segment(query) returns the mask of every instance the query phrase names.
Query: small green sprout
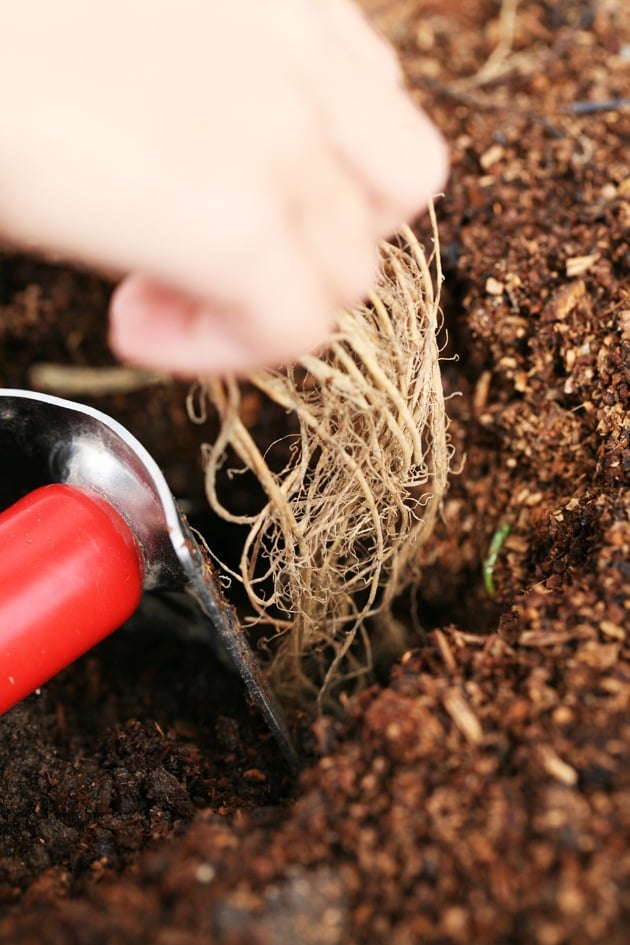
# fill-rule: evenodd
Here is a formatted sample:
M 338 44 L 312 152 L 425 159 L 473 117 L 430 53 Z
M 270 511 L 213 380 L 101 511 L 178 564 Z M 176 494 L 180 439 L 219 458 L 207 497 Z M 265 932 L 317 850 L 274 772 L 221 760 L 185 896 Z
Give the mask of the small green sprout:
M 505 541 L 510 533 L 512 527 L 510 523 L 503 522 L 495 532 L 491 540 L 487 556 L 484 561 L 483 566 L 484 585 L 487 592 L 490 597 L 494 598 L 496 594 L 496 590 L 494 582 L 494 570 L 497 560 Z

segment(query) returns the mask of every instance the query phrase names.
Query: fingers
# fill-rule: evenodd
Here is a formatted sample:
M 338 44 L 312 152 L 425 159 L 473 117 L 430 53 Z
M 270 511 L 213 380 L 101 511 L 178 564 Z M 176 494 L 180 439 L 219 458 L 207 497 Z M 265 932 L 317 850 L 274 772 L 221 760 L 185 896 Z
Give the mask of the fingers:
M 368 105 L 353 107 L 349 103 L 339 102 L 331 119 L 331 137 L 340 156 L 364 187 L 378 215 L 382 236 L 390 235 L 403 223 L 414 219 L 427 205 L 430 199 L 440 192 L 445 183 L 448 163 L 447 151 L 444 141 L 430 120 L 404 99 L 395 99 L 388 108 L 386 104 L 370 113 Z
M 364 75 L 354 76 L 355 65 L 341 57 L 334 62 L 329 56 L 327 82 L 333 82 L 336 94 L 325 93 L 320 84 L 294 84 L 295 96 L 261 126 L 259 139 L 277 145 L 277 153 L 256 155 L 258 163 L 216 177 L 213 186 L 194 187 L 179 204 L 179 225 L 170 230 L 162 248 L 155 246 L 155 258 L 163 255 L 162 264 L 151 268 L 154 278 L 128 279 L 113 300 L 111 342 L 116 352 L 127 360 L 188 376 L 198 373 L 227 371 L 242 373 L 300 356 L 324 340 L 338 310 L 359 300 L 368 290 L 375 276 L 377 242 L 420 210 L 443 183 L 446 161 L 444 143 L 425 116 L 417 111 L 398 87 L 395 75 L 360 88 Z M 178 216 L 178 207 L 165 208 L 165 218 L 173 224 Z M 155 279 L 157 274 L 182 290 L 168 289 Z M 381 54 L 380 40 L 376 44 L 362 55 Z M 208 219 L 217 222 L 216 233 L 207 233 Z M 192 300 L 185 293 L 195 286 Z M 187 242 L 186 229 L 195 236 Z
M 320 133 L 301 127 L 302 140 L 294 143 L 280 165 L 272 164 L 259 184 L 238 174 L 230 186 L 228 177 L 206 194 L 207 207 L 194 206 L 194 194 L 183 205 L 182 231 L 170 231 L 162 266 L 149 271 L 164 273 L 161 283 L 154 277 L 127 279 L 112 299 L 110 342 L 119 358 L 186 376 L 223 371 L 241 373 L 295 359 L 324 341 L 339 309 L 357 301 L 373 282 L 376 270 L 376 247 L 380 231 L 378 215 L 353 174 L 322 142 Z M 203 222 L 214 210 L 221 225 L 209 243 Z M 197 239 L 185 244 L 185 221 L 196 231 Z M 162 283 L 167 273 L 172 281 L 170 289 Z M 196 284 L 196 294 L 191 298 L 185 292 Z
M 278 310 L 270 311 L 265 308 L 265 300 L 250 310 L 235 309 L 225 302 L 192 299 L 188 293 L 178 291 L 139 276 L 128 276 L 120 285 L 113 296 L 110 309 L 110 346 L 122 360 L 185 377 L 216 373 L 246 374 L 263 366 L 271 366 L 279 361 L 293 359 L 322 341 L 330 326 L 323 316 L 328 306 L 308 298 L 302 305 L 300 316 L 288 320 L 278 318 Z
M 221 275 L 208 274 L 208 291 L 193 298 L 188 291 L 169 288 L 151 279 L 135 275 L 125 279 L 114 294 L 110 309 L 110 345 L 122 360 L 188 377 L 206 373 L 243 373 L 295 359 L 322 343 L 331 329 L 337 310 L 370 284 L 374 267 L 372 247 L 367 240 L 364 254 L 352 249 L 356 259 L 344 259 L 343 247 L 314 224 L 309 235 L 293 231 L 289 216 L 281 224 L 277 221 L 265 228 L 265 239 L 247 249 L 228 247 L 216 255 L 224 261 Z
M 160 268 L 173 276 L 171 288 L 152 277 L 129 276 L 113 296 L 110 311 L 110 343 L 117 356 L 134 363 L 172 372 L 182 376 L 219 372 L 243 373 L 301 355 L 322 341 L 330 327 L 335 304 L 319 271 L 319 260 L 305 253 L 290 227 L 287 217 L 256 204 L 252 198 L 241 227 L 226 225 L 225 241 L 216 240 L 208 250 L 205 267 L 182 251 L 182 242 L 174 240 L 172 258 Z M 191 294 L 191 284 L 199 288 Z
M 424 202 L 432 191 L 417 193 L 415 182 L 398 198 L 383 197 L 390 155 L 382 154 L 382 168 L 370 150 L 375 166 L 355 172 L 352 161 L 363 161 L 322 145 L 322 136 L 301 128 L 302 142 L 295 143 L 280 163 L 271 165 L 260 185 L 242 175 L 220 179 L 206 193 L 207 206 L 194 191 L 164 214 L 171 226 L 166 239 L 159 238 L 149 255 L 153 263 L 147 271 L 160 274 L 182 289 L 168 288 L 154 278 L 133 277 L 125 281 L 112 301 L 110 343 L 122 359 L 185 376 L 207 373 L 235 372 L 240 374 L 295 359 L 323 342 L 339 309 L 358 301 L 371 285 L 376 272 L 376 242 L 398 225 L 410 203 Z M 219 226 L 208 240 L 207 220 L 214 216 Z
M 230 313 L 219 306 L 213 308 L 207 301 L 196 301 L 187 294 L 152 282 L 140 276 L 130 276 L 124 280 L 113 295 L 110 308 L 110 347 L 122 360 L 186 377 L 201 373 L 244 369 L 251 355 L 244 346 L 229 335 Z
M 327 89 L 314 73 L 312 79 L 311 96 L 319 102 L 331 148 L 347 166 L 380 215 L 381 236 L 390 235 L 402 222 L 412 220 L 444 186 L 448 163 L 447 147 L 437 129 L 402 88 L 402 78 L 397 68 L 382 68 L 385 55 L 393 55 L 383 42 L 366 24 L 355 7 L 344 0 L 323 0 L 337 36 L 335 54 L 329 53 L 327 61 Z M 363 56 L 345 54 L 348 49 L 359 45 L 362 40 Z
M 243 372 L 299 356 L 323 341 L 338 310 L 359 300 L 373 283 L 377 242 L 417 213 L 443 184 L 447 157 L 440 136 L 400 88 L 399 70 L 391 50 L 370 30 L 358 9 L 346 0 L 234 0 L 230 3 L 187 0 L 185 16 L 171 17 L 171 4 L 112 4 L 95 23 L 75 0 L 65 0 L 55 7 L 55 14 L 30 31 L 35 0 L 26 0 L 0 15 L 1 74 L 14 106 L 0 105 L 0 150 L 2 154 L 2 224 L 8 235 L 112 271 L 140 273 L 124 282 L 112 303 L 111 345 L 125 359 L 186 375 L 219 370 Z M 18 47 L 26 35 L 33 50 L 26 60 Z
M 379 81 L 391 84 L 400 85 L 402 81 L 402 71 L 398 60 L 392 48 L 369 24 L 358 4 L 349 0 L 311 0 L 311 5 L 316 13 L 318 22 L 322 24 L 325 43 L 328 49 L 336 48 L 345 59 L 360 71 L 365 70 L 378 77 Z

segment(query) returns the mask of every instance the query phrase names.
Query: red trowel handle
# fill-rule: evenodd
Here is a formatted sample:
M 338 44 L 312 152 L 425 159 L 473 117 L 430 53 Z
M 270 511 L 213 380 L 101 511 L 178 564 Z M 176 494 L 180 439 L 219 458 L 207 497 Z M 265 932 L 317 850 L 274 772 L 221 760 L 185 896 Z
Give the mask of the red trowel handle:
M 102 499 L 69 485 L 53 484 L 37 489 L 0 514 L 0 713 L 5 711 L 122 624 L 135 610 L 141 597 L 143 581 L 143 563 L 137 544 L 129 527 L 114 508 Z

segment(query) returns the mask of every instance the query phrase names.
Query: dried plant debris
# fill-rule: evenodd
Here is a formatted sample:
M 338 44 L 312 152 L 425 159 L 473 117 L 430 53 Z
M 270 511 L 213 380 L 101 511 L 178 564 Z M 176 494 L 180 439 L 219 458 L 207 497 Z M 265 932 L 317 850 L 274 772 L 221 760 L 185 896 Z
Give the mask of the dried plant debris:
M 382 620 L 398 593 L 419 579 L 418 549 L 431 532 L 446 487 L 451 453 L 440 374 L 438 335 L 441 324 L 439 294 L 442 278 L 434 216 L 434 249 L 429 259 L 409 228 L 403 230 L 398 244 L 383 244 L 380 282 L 366 304 L 340 314 L 335 334 L 325 348 L 285 370 L 259 373 L 248 379 L 252 390 L 287 418 L 285 434 L 275 443 L 260 443 L 244 417 L 243 387 L 234 380 L 207 378 L 202 385 L 202 410 L 209 400 L 219 414 L 221 429 L 216 441 L 204 448 L 207 496 L 214 511 L 226 521 L 248 526 L 236 575 L 243 585 L 253 614 L 250 622 L 268 629 L 275 641 L 271 671 L 279 688 L 321 705 L 344 684 L 365 679 L 371 669 L 373 648 L 369 630 L 378 614 L 379 634 L 394 634 L 395 621 Z M 245 514 L 228 505 L 235 487 L 221 489 L 222 473 L 235 456 L 263 489 L 262 507 Z

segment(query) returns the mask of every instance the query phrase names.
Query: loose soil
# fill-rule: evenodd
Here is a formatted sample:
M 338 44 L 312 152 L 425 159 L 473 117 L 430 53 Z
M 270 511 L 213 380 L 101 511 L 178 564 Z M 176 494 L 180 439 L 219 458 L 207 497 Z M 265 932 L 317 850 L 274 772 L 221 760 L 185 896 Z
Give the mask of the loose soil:
M 448 333 L 444 377 L 461 471 L 453 479 L 436 535 L 424 551 L 426 571 L 416 599 L 399 602 L 401 622 L 417 612 L 426 632 L 390 673 L 347 704 L 342 718 L 295 722 L 304 755 L 304 770 L 293 778 L 235 678 L 210 649 L 197 614 L 173 598 L 148 599 L 133 622 L 0 719 L 0 942 L 15 945 L 211 945 L 483 943 L 487 945 L 626 945 L 630 932 L 630 657 L 628 646 L 630 591 L 630 396 L 630 109 L 630 12 L 623 2 L 522 2 L 509 35 L 511 3 L 463 2 L 365 1 L 369 11 L 400 50 L 408 81 L 452 143 L 452 178 L 438 209 L 445 270 L 444 309 Z M 42 361 L 94 367 L 112 363 L 105 344 L 108 285 L 96 275 L 21 257 L 5 247 L 0 257 L 0 384 L 31 387 L 31 367 Z M 183 385 L 163 384 L 128 393 L 82 397 L 120 419 L 144 442 L 212 546 L 234 541 L 205 512 L 198 444 L 213 433 L 186 420 Z M 483 575 L 493 535 L 511 530 Z

